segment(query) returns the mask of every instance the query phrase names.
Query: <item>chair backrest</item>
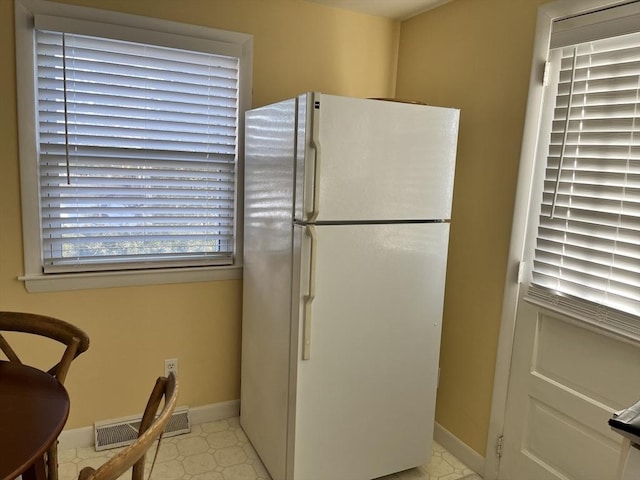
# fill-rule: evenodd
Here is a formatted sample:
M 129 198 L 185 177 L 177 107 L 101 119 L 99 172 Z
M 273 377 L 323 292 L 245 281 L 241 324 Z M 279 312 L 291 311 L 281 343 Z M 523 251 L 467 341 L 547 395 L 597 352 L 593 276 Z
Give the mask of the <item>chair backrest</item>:
M 132 480 L 142 480 L 144 475 L 145 455 L 155 440 L 160 437 L 175 408 L 178 394 L 178 382 L 172 371 L 168 377 L 159 377 L 150 396 L 142 418 L 138 438 L 130 445 L 97 469 L 90 467 L 83 468 L 79 475 L 79 480 L 113 480 L 121 476 L 133 466 Z M 162 398 L 164 398 L 164 405 L 156 418 L 156 414 Z
M 72 360 L 89 348 L 89 336 L 78 327 L 59 319 L 47 316 L 29 313 L 18 312 L 0 311 L 0 349 L 10 361 L 23 363 L 1 332 L 10 331 L 32 334 L 52 339 L 65 345 L 66 348 L 59 362 L 49 369 L 48 373 L 57 378 L 60 383 L 64 382 Z

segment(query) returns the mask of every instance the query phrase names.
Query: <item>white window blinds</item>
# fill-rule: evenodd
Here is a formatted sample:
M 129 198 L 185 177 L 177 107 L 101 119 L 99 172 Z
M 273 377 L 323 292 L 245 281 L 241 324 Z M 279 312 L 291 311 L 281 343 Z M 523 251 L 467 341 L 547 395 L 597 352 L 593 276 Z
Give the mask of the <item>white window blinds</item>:
M 528 293 L 529 300 L 555 305 L 568 312 L 603 321 L 628 331 L 640 332 L 640 32 L 558 48 L 551 53 L 552 62 L 558 62 L 557 94 L 553 116 L 533 269 L 532 285 Z
M 46 31 L 36 31 L 39 140 L 40 201 L 44 272 L 104 270 L 231 263 L 234 251 L 235 199 L 238 111 L 238 58 L 88 36 Z

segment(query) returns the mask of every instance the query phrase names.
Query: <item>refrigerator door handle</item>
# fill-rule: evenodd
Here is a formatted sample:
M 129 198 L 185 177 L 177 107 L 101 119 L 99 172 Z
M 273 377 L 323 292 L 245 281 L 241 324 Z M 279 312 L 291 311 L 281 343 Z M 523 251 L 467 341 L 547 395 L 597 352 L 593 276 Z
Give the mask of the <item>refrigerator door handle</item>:
M 311 338 L 312 303 L 315 297 L 315 279 L 317 238 L 315 228 L 312 224 L 305 228 L 306 235 L 309 236 L 310 242 L 309 259 L 310 257 L 309 268 L 308 293 L 303 297 L 304 303 L 303 332 L 303 345 L 302 360 L 310 360 Z
M 311 119 L 311 132 L 310 145 L 314 151 L 314 167 L 312 181 L 313 179 L 313 199 L 311 207 L 311 211 L 306 212 L 307 216 L 307 221 L 314 222 L 318 216 L 319 212 L 320 176 L 320 167 L 321 151 L 319 134 L 320 116 L 320 104 L 319 100 L 314 100 L 313 105 L 313 111 Z

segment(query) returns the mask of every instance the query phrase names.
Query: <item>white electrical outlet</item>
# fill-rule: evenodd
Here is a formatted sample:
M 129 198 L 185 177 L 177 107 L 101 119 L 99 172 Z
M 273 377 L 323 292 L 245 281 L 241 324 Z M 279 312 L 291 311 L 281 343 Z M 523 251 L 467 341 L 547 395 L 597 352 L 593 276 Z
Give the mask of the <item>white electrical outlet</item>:
M 168 376 L 170 372 L 173 372 L 176 377 L 177 377 L 178 373 L 178 361 L 177 357 L 172 359 L 165 359 L 164 362 L 164 376 Z

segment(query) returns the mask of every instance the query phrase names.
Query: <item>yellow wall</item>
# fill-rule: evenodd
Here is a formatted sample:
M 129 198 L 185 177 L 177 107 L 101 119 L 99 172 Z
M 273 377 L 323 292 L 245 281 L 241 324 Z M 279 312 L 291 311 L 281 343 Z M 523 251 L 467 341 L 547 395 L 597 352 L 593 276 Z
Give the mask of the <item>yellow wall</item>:
M 16 108 L 13 0 L 0 0 L 0 91 L 2 95 L 0 114 L 0 290 L 0 310 L 28 311 L 56 316 L 76 324 L 87 331 L 92 341 L 89 351 L 74 362 L 66 382 L 72 399 L 72 410 L 66 429 L 91 425 L 94 421 L 134 414 L 141 411 L 154 378 L 163 372 L 163 359 L 178 357 L 181 383 L 181 404 L 196 406 L 239 398 L 239 375 L 241 300 L 241 281 L 228 281 L 29 294 L 17 277 L 23 273 Z M 71 3 L 254 34 L 253 106 L 257 106 L 290 97 L 308 90 L 317 90 L 338 95 L 385 97 L 393 96 L 399 23 L 294 0 L 66 0 Z M 31 344 L 25 344 L 40 363 L 45 353 Z
M 527 96 L 537 8 L 545 0 L 457 0 L 402 23 L 397 77 L 397 96 L 462 109 L 455 184 L 440 366 L 442 370 L 438 393 L 436 421 L 479 453 L 484 454 L 488 430 L 500 315 L 523 125 Z

